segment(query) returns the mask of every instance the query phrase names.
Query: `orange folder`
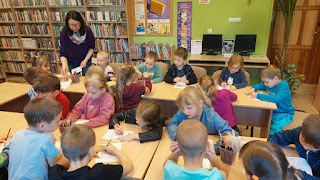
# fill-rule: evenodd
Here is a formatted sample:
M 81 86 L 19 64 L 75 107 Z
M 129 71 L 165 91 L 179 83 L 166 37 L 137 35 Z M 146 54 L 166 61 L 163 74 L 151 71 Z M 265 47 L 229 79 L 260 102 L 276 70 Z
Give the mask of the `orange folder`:
M 160 16 L 164 13 L 166 6 L 165 4 L 160 2 L 156 0 L 151 0 L 150 9 L 150 11 Z

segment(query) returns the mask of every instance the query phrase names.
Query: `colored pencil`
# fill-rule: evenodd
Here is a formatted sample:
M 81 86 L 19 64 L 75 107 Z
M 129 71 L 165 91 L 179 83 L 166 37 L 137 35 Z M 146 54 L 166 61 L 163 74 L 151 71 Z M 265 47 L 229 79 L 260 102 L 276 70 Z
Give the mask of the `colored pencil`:
M 220 76 L 219 75 L 219 79 L 223 82 L 226 82 L 222 80 Z
M 12 128 L 10 128 L 5 139 L 6 141 L 8 139 L 11 129 Z
M 107 146 L 110 144 L 111 140 L 111 138 L 107 144 Z

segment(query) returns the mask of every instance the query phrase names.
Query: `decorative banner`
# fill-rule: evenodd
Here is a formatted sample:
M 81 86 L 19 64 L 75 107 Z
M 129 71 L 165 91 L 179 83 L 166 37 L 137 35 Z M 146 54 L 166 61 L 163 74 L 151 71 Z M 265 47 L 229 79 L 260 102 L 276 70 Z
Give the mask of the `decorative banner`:
M 178 2 L 177 5 L 177 29 L 178 33 L 177 35 L 178 47 L 185 47 L 190 53 L 191 49 L 191 40 L 192 20 L 192 1 L 188 1 L 190 2 Z
M 170 0 L 147 0 L 147 33 L 150 34 L 170 34 L 170 9 L 171 3 L 170 5 Z
M 136 34 L 144 34 L 146 33 L 145 26 L 145 6 L 143 1 L 141 2 L 137 2 L 137 0 L 136 0 L 135 9 L 135 22 Z M 142 3 L 143 4 L 138 4 L 138 3 Z
M 199 0 L 199 4 L 210 4 L 210 0 Z

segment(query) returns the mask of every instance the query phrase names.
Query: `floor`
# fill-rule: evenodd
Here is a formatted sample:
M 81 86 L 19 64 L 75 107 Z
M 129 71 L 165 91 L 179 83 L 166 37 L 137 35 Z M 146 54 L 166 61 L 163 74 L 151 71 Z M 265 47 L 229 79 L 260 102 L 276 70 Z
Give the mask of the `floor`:
M 297 110 L 305 111 L 306 113 L 313 114 L 319 114 L 319 112 L 314 108 L 313 103 L 317 86 L 317 84 L 302 84 L 292 97 L 293 101 L 293 105 L 296 109 Z M 10 75 L 7 77 L 8 81 L 13 82 L 26 83 L 26 82 L 22 76 L 11 75 L 10 77 Z M 241 135 L 246 136 L 250 136 L 251 130 L 251 128 L 246 129 L 246 126 L 239 126 L 240 131 Z M 253 136 L 255 137 L 259 137 L 260 135 L 260 128 L 254 128 L 253 132 Z

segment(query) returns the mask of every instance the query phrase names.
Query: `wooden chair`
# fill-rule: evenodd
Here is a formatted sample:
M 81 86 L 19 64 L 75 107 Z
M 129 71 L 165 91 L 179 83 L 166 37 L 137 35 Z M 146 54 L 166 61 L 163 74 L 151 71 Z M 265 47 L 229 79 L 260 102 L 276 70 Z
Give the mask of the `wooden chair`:
M 219 78 L 222 71 L 223 70 L 219 70 L 215 71 L 212 75 L 213 80 L 214 79 Z M 250 75 L 247 71 L 243 71 L 245 72 L 246 79 L 248 83 L 248 86 L 250 86 Z
M 109 64 L 114 71 L 115 75 L 116 78 L 117 75 L 119 66 L 121 66 L 125 64 L 123 63 L 111 63 Z
M 310 114 L 303 112 L 295 111 L 294 117 L 293 121 L 284 127 L 283 127 L 282 131 L 289 130 L 293 129 L 302 125 L 302 123 L 306 117 L 308 117 Z
M 160 67 L 163 73 L 163 76 L 164 78 L 168 70 L 168 65 L 166 63 L 162 62 L 157 61 L 159 62 L 155 63 L 158 64 Z
M 205 68 L 196 66 L 191 66 L 191 67 L 193 70 L 199 82 L 199 79 L 203 76 L 207 75 L 207 70 Z

